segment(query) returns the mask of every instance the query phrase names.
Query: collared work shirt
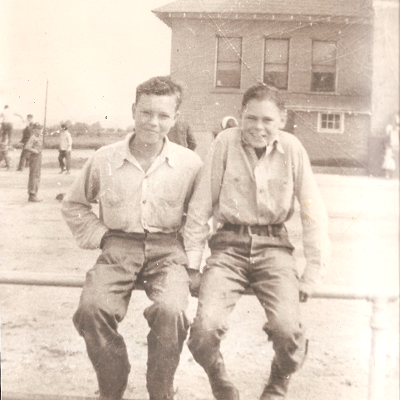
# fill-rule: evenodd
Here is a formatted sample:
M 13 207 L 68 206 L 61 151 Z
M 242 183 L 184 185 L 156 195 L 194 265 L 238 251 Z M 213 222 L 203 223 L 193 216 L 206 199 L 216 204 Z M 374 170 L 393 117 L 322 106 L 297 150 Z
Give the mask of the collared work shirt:
M 196 153 L 170 142 L 166 138 L 161 152 L 146 173 L 128 148 L 131 135 L 124 140 L 100 149 L 87 161 L 76 181 L 72 185 L 63 202 L 62 211 L 64 217 L 80 247 L 89 249 L 98 248 L 105 232 L 109 229 L 121 230 L 127 232 L 142 233 L 146 230 L 155 233 L 159 232 L 168 233 L 176 231 L 181 228 L 184 213 L 193 191 L 202 162 Z M 99 219 L 92 210 L 91 201 L 99 200 Z
M 59 150 L 64 151 L 71 151 L 72 149 L 72 138 L 70 132 L 67 130 L 61 130 L 60 134 L 59 149 Z
M 255 150 L 244 142 L 239 128 L 233 128 L 221 132 L 213 143 L 211 151 L 205 163 L 198 186 L 191 200 L 184 232 L 185 249 L 188 255 L 190 268 L 199 269 L 202 253 L 209 230 L 208 222 L 210 217 L 214 216 L 218 222 L 245 225 L 259 225 L 280 224 L 290 219 L 294 212 L 295 198 L 299 201 L 303 230 L 304 249 L 307 265 L 302 279 L 309 283 L 317 283 L 328 261 L 330 252 L 327 231 L 327 214 L 321 198 L 319 190 L 312 172 L 308 156 L 303 146 L 297 138 L 287 132 L 279 132 L 260 159 L 256 155 Z
M 28 140 L 25 146 L 25 150 L 27 150 L 37 154 L 42 152 L 43 146 L 43 134 L 37 135 L 32 134 L 30 138 Z

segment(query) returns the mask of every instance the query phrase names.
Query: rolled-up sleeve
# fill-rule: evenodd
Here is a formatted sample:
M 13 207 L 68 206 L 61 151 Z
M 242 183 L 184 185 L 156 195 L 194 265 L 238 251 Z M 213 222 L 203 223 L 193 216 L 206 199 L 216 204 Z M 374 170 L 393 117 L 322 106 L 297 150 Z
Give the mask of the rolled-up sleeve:
M 62 214 L 74 237 L 79 247 L 86 249 L 96 249 L 100 247 L 101 240 L 104 234 L 108 229 L 106 226 L 93 211 L 91 203 L 95 200 L 100 189 L 99 184 L 99 170 L 96 166 L 93 158 L 90 158 L 85 164 L 78 177 L 69 189 L 63 201 L 62 208 Z
M 304 253 L 306 260 L 306 267 L 301 278 L 301 283 L 310 287 L 311 290 L 320 283 L 328 267 L 330 258 L 330 241 L 328 235 L 328 217 L 317 183 L 313 174 L 308 156 L 304 148 L 301 146 L 298 159 L 295 165 L 295 193 L 300 205 L 300 210 L 303 232 L 303 241 Z
M 183 233 L 185 248 L 189 262 L 189 268 L 194 269 L 200 269 L 204 249 L 210 229 L 208 222 L 212 215 L 215 208 L 218 203 L 224 168 L 224 147 L 220 142 L 214 141 L 211 147 L 210 153 L 206 160 L 200 175 L 199 180 L 189 204 L 187 218 Z

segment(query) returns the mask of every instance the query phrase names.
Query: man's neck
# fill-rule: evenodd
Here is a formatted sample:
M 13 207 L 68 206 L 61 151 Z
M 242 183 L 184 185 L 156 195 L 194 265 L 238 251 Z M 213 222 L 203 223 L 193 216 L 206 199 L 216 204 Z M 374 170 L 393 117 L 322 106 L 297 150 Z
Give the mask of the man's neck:
M 130 153 L 134 156 L 141 166 L 144 171 L 147 171 L 151 165 L 157 157 L 161 152 L 163 148 L 164 142 L 163 140 L 154 144 L 147 144 L 140 142 L 134 137 L 130 141 L 129 145 Z

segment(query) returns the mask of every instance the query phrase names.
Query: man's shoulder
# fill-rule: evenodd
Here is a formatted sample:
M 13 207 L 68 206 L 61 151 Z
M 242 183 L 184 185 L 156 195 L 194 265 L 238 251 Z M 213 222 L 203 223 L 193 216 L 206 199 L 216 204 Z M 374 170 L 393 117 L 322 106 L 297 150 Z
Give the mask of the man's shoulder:
M 98 149 L 92 154 L 92 158 L 97 161 L 108 160 L 112 159 L 121 155 L 123 151 L 125 144 L 125 140 L 123 140 L 107 145 L 103 146 Z
M 241 140 L 241 129 L 237 127 L 232 127 L 234 128 L 229 128 L 222 131 L 218 134 L 214 141 L 215 143 L 219 143 L 221 145 L 227 145 L 225 146 L 233 145 L 237 146 L 237 142 Z
M 303 146 L 300 140 L 294 135 L 285 131 L 280 131 L 279 134 L 279 141 L 284 148 L 289 148 L 295 151 L 300 150 L 304 147 Z
M 170 141 L 168 145 L 172 156 L 178 161 L 181 161 L 185 163 L 200 164 L 202 163 L 201 159 L 198 154 L 191 150 L 175 143 Z

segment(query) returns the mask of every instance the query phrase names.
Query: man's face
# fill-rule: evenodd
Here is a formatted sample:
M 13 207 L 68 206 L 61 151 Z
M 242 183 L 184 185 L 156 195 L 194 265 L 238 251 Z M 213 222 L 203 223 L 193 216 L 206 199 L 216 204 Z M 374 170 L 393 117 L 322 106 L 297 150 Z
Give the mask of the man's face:
M 163 140 L 175 122 L 177 113 L 176 110 L 176 95 L 152 95 L 142 94 L 137 102 L 134 115 L 135 125 L 136 139 L 140 142 L 148 145 L 155 144 Z
M 279 129 L 283 128 L 284 122 L 283 113 L 274 102 L 267 99 L 262 100 L 252 99 L 247 104 L 242 110 L 241 115 L 241 125 L 244 139 L 248 144 L 254 148 L 263 148 L 270 143 L 271 139 L 276 135 Z

